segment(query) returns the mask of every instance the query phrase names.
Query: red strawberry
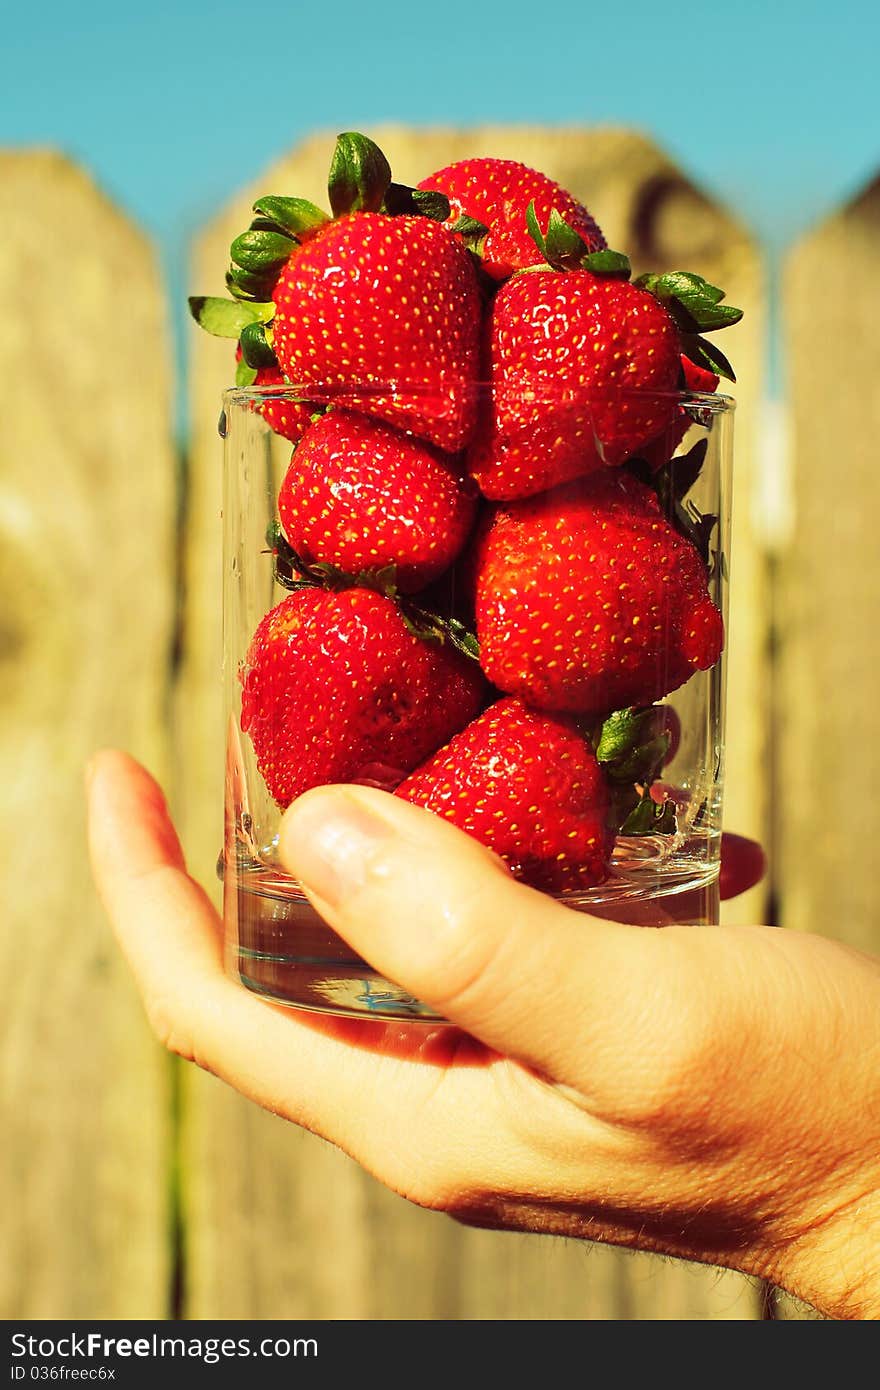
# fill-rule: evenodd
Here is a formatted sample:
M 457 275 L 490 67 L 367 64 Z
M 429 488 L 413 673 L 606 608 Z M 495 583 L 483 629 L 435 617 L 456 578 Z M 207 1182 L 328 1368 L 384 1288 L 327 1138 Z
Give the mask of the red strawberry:
M 429 218 L 364 212 L 344 216 L 321 227 L 281 268 L 274 290 L 273 346 L 282 370 L 298 386 L 330 388 L 316 398 L 372 414 L 416 433 L 450 452 L 462 448 L 472 434 L 475 415 L 474 382 L 477 375 L 480 301 L 475 272 L 469 253 L 440 225 Z M 375 391 L 386 383 L 397 383 L 399 391 Z M 361 396 L 353 388 L 369 388 Z
M 692 362 L 686 355 L 682 354 L 680 361 L 684 380 L 684 386 L 687 391 L 699 393 L 714 393 L 717 389 L 720 379 L 718 375 Z
M 242 688 L 242 728 L 251 737 L 259 769 L 273 798 L 282 808 L 310 787 L 336 781 L 377 780 L 391 786 L 478 713 L 485 688 L 478 666 L 449 647 L 426 642 L 412 635 L 393 601 L 367 588 L 351 588 L 335 593 L 308 586 L 289 594 L 261 620 L 240 673 Z
M 543 263 L 543 257 L 527 228 L 526 212 L 532 201 L 540 228 L 546 229 L 552 211 L 557 212 L 582 238 L 588 251 L 595 251 L 606 247 L 605 238 L 589 212 L 570 194 L 547 176 L 517 161 L 487 158 L 474 158 L 454 163 L 429 176 L 419 184 L 419 189 L 440 191 L 450 200 L 451 214 L 445 225 L 453 232 L 462 216 L 476 220 L 489 229 L 481 245 L 482 266 L 494 279 L 504 279 L 515 271 Z
M 274 432 L 295 443 L 304 435 L 310 424 L 315 407 L 280 397 L 267 399 L 254 405 L 255 412 L 259 413 Z M 257 369 L 253 383 L 255 387 L 272 386 L 290 386 L 278 368 L 264 367 Z M 236 362 L 241 361 L 242 351 L 239 345 L 236 350 Z
M 279 494 L 279 516 L 288 541 L 304 562 L 328 562 L 350 574 L 395 565 L 397 587 L 403 592 L 414 592 L 434 580 L 454 562 L 470 531 L 476 507 L 476 491 L 469 480 L 463 480 L 454 460 L 425 442 L 381 422 L 341 410 L 332 410 L 311 427 L 296 449 Z
M 475 608 L 482 667 L 494 685 L 541 708 L 603 715 L 622 707 L 648 705 L 682 685 L 697 670 L 707 669 L 716 663 L 723 647 L 723 622 L 708 593 L 706 567 L 695 546 L 664 519 L 655 493 L 624 470 L 600 470 L 584 480 L 535 498 L 499 507 L 480 538 L 477 555 Z
M 583 890 L 605 879 L 612 840 L 605 823 L 609 807 L 609 790 L 592 748 L 571 719 L 532 711 L 517 699 L 504 698 L 489 708 L 401 784 L 396 794 L 451 821 L 501 856 L 517 876 L 543 889 L 559 892 Z
M 485 495 L 502 500 L 531 495 L 606 465 L 619 465 L 665 429 L 675 415 L 681 351 L 680 335 L 667 309 L 652 294 L 620 278 L 593 274 L 590 270 L 548 271 L 517 275 L 502 286 L 495 299 L 489 324 L 488 355 L 494 402 L 470 455 L 469 467 Z
M 662 434 L 639 450 L 639 454 L 653 472 L 663 466 L 672 458 L 691 425 L 691 417 L 683 407 L 679 406 L 676 414 Z M 719 376 L 695 364 L 682 353 L 681 360 L 681 380 L 684 391 L 699 393 L 714 393 L 719 385 Z

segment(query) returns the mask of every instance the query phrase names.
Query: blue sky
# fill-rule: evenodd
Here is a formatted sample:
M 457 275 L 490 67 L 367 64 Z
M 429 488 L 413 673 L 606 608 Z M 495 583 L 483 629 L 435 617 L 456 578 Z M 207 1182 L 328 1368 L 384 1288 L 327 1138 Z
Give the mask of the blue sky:
M 700 183 L 717 193 L 777 250 L 867 179 L 880 164 L 880 106 L 875 95 L 880 13 L 876 0 L 843 0 L 835 5 L 786 0 L 746 0 L 723 7 L 638 1 L 592 8 L 583 0 L 553 0 L 553 5 L 482 0 L 477 5 L 308 3 L 245 6 L 220 0 L 208 5 L 162 0 L 139 9 L 99 0 L 75 5 L 42 0 L 37 29 L 24 11 L 5 27 L 0 139 L 5 144 L 51 143 L 79 157 L 111 193 L 161 241 L 167 255 L 240 184 L 311 129 L 367 127 L 385 119 L 463 124 L 484 120 L 553 123 L 630 123 L 654 135 Z
M 236 189 L 311 130 L 366 129 L 386 120 L 428 125 L 491 122 L 630 124 L 652 135 L 697 182 L 739 213 L 766 244 L 774 267 L 786 246 L 880 170 L 880 103 L 876 98 L 880 13 L 876 0 L 742 0 L 720 7 L 638 0 L 592 8 L 586 0 L 487 0 L 454 6 L 391 0 L 258 4 L 158 0 L 138 10 L 104 0 L 41 0 L 37 29 L 22 10 L 4 29 L 3 79 L 0 88 L 0 145 L 54 145 L 77 157 L 160 244 L 181 329 L 189 237 Z M 778 386 L 778 357 L 772 352 L 771 386 Z

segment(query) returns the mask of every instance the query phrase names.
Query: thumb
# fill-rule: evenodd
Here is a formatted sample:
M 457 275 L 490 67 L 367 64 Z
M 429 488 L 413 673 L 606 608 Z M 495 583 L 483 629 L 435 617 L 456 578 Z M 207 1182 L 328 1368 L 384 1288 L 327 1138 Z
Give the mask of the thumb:
M 375 968 L 496 1050 L 512 1056 L 562 1081 L 579 1086 L 594 1075 L 598 1052 L 618 1068 L 621 1052 L 633 1061 L 633 1042 L 649 1053 L 651 1029 L 665 1026 L 648 1000 L 671 972 L 662 963 L 661 934 L 579 914 L 514 880 L 500 860 L 466 834 L 423 809 L 374 788 L 347 786 L 317 788 L 303 795 L 285 812 L 280 837 L 281 859 L 298 878 L 320 915 Z

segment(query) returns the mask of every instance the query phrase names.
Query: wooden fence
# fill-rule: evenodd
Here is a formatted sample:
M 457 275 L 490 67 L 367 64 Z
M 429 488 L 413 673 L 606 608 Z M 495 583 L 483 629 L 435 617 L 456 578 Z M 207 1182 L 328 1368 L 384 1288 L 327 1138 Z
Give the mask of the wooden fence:
M 6 388 L 0 415 L 0 520 L 2 763 L 10 821 L 3 843 L 6 944 L 2 983 L 8 1067 L 0 1312 L 7 1318 L 679 1319 L 800 1318 L 810 1313 L 736 1275 L 578 1243 L 469 1230 L 396 1199 L 330 1146 L 254 1108 L 217 1081 L 167 1058 L 152 1041 L 88 881 L 82 833 L 81 767 L 92 747 L 117 742 L 145 760 L 168 785 L 194 871 L 210 886 L 219 845 L 223 755 L 219 695 L 219 394 L 231 374 L 229 345 L 191 333 L 192 433 L 182 474 L 173 447 L 168 307 L 152 249 L 78 168 L 56 154 L 0 155 L 0 361 Z M 506 128 L 460 132 L 373 131 L 402 181 L 470 152 L 515 156 L 545 169 L 589 203 L 613 244 L 629 249 L 637 268 L 693 268 L 720 285 L 747 311 L 725 345 L 739 368 L 726 823 L 772 846 L 772 880 L 730 906 L 729 920 L 762 920 L 774 903 L 781 923 L 880 948 L 869 838 L 849 832 L 853 809 L 870 801 L 880 752 L 871 730 L 880 631 L 874 621 L 880 576 L 867 519 L 878 488 L 872 455 L 880 421 L 871 379 L 880 350 L 875 324 L 880 187 L 870 191 L 795 248 L 785 281 L 788 419 L 796 463 L 786 507 L 778 507 L 761 471 L 774 463 L 762 449 L 766 285 L 762 254 L 743 227 L 696 189 L 649 141 L 625 131 L 541 131 Z M 331 139 L 317 136 L 245 190 L 197 239 L 191 287 L 215 293 L 230 243 L 257 192 L 289 190 L 321 202 Z

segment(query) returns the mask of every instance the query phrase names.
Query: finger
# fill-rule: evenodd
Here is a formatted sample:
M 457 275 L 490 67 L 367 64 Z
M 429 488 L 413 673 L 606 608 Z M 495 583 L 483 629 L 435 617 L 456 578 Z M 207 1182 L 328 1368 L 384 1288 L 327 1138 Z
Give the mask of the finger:
M 576 913 L 513 879 L 499 860 L 462 832 L 428 812 L 375 789 L 351 786 L 318 788 L 299 798 L 285 814 L 280 833 L 280 857 L 299 878 L 320 914 L 374 966 L 490 1046 L 564 1080 L 576 1054 L 579 1076 L 585 1057 L 594 1066 L 600 1053 L 620 1064 L 619 1048 L 650 1050 L 652 1034 L 665 1020 L 651 1016 L 650 1001 L 662 986 L 672 955 L 658 943 L 663 935 Z M 666 993 L 674 1008 L 675 990 Z
M 381 1130 L 383 1095 L 375 1094 L 387 1068 L 402 1063 L 345 1044 L 337 1019 L 272 1008 L 224 974 L 220 921 L 205 892 L 185 872 L 183 857 L 160 788 L 144 769 L 123 753 L 108 751 L 94 759 L 89 786 L 89 839 L 95 879 L 116 933 L 133 971 L 154 1030 L 168 1047 L 214 1072 L 259 1103 L 317 1131 L 357 1154 L 365 1149 L 356 1121 L 370 1102 Z M 400 1075 L 396 1093 L 388 1086 L 389 1106 L 407 1102 L 407 1088 L 423 1084 L 417 1076 Z
M 721 899 L 726 900 L 739 895 L 757 884 L 764 876 L 767 866 L 765 854 L 760 844 L 751 839 L 725 831 L 722 836 L 719 888 Z

